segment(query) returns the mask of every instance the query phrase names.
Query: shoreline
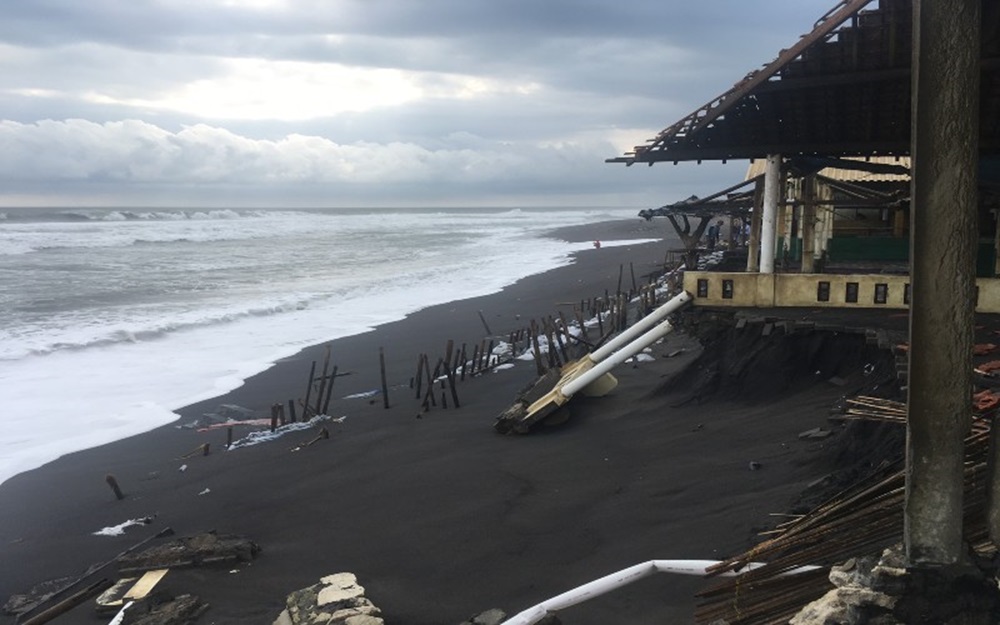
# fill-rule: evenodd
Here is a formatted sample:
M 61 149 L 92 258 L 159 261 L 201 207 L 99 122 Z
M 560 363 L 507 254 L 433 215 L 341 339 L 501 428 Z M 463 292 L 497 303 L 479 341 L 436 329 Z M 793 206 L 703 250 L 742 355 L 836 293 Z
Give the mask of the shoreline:
M 638 277 L 663 261 L 662 243 L 578 252 L 573 264 L 528 277 L 494 294 L 430 307 L 365 333 L 332 341 L 332 363 L 352 374 L 337 378 L 330 413 L 347 419 L 329 426 L 330 439 L 293 454 L 290 449 L 315 435 L 304 431 L 263 445 L 184 460 L 180 457 L 208 441 L 216 451 L 225 443 L 226 430 L 201 433 L 170 425 L 101 447 L 69 455 L 0 485 L 0 558 L 18 565 L 0 571 L 0 597 L 24 591 L 37 582 L 77 574 L 168 526 L 182 536 L 209 530 L 248 536 L 264 549 L 256 561 L 233 570 L 212 568 L 173 571 L 164 583 L 168 589 L 199 594 L 212 606 L 202 622 L 227 623 L 272 622 L 288 593 L 337 571 L 353 571 L 389 622 L 413 625 L 460 621 L 487 608 L 500 607 L 512 614 L 575 585 L 654 557 L 716 558 L 744 549 L 753 531 L 822 471 L 810 450 L 796 449 L 790 470 L 746 472 L 746 459 L 786 458 L 788 452 L 776 441 L 823 422 L 797 416 L 805 400 L 778 398 L 775 405 L 718 411 L 717 422 L 701 430 L 707 415 L 697 405 L 667 410 L 655 389 L 699 351 L 692 338 L 676 333 L 660 351 L 686 349 L 679 357 L 621 369 L 619 390 L 600 400 L 582 400 L 568 425 L 529 437 L 502 437 L 492 431 L 492 421 L 536 375 L 531 361 L 459 384 L 460 409 L 434 408 L 424 415 L 407 384 L 419 353 L 443 354 L 446 340 L 478 342 L 485 330 L 477 312 L 500 335 L 558 311 L 559 305 L 615 291 L 620 269 L 632 262 Z M 653 579 L 572 612 L 573 623 L 599 623 L 624 613 L 630 622 L 690 621 L 699 579 Z M 257 410 L 304 395 L 311 360 L 322 362 L 324 343 L 279 362 L 228 394 L 180 409 L 182 424 L 226 402 Z M 562 229 L 556 234 L 581 240 L 642 238 L 657 226 L 637 220 Z M 390 410 L 375 400 L 342 398 L 379 388 L 378 347 L 386 353 Z M 153 523 L 116 537 L 92 536 L 99 529 L 143 516 L 155 516 Z M 81 606 L 59 622 L 95 623 L 93 612 Z M 127 497 L 117 502 L 103 480 L 107 473 L 116 475 Z M 743 427 L 768 428 L 762 440 L 747 440 Z M 608 224 L 624 230 L 610 236 Z M 820 406 L 825 396 L 806 401 Z

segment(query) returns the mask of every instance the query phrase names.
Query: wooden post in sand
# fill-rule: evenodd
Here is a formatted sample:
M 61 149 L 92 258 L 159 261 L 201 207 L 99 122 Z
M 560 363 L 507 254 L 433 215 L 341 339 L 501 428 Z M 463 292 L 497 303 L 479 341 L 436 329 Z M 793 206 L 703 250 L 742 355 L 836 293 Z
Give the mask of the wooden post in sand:
M 323 414 L 328 414 L 328 407 L 331 400 L 334 383 L 337 376 L 339 366 L 335 365 L 331 373 L 330 380 L 329 384 L 327 388 L 326 397 L 323 404 Z
M 294 400 L 290 399 L 289 398 L 288 402 L 290 421 L 293 423 L 297 421 L 297 415 Z
M 380 370 L 383 400 L 384 408 L 387 409 L 390 407 L 388 395 L 388 391 L 386 375 L 385 358 L 383 346 L 379 348 Z
M 547 370 L 542 361 L 540 347 L 538 340 L 538 333 L 537 324 L 533 318 L 531 321 L 531 330 L 530 332 L 534 358 L 536 365 L 536 372 L 539 377 L 544 376 Z
M 423 369 L 423 363 L 425 355 L 422 352 L 418 357 L 418 361 L 414 387 L 416 392 L 416 399 L 420 400 L 421 396 Z
M 307 386 L 307 390 L 303 404 L 303 421 L 308 420 L 309 403 L 314 381 L 317 362 L 313 360 L 309 376 L 309 380 Z
M 124 495 L 114 475 L 108 473 L 105 478 L 107 483 L 113 491 L 117 499 L 120 500 L 124 499 Z
M 478 310 L 478 314 L 486 331 L 487 335 L 491 335 L 493 334 L 483 314 L 482 310 Z
M 471 372 L 472 374 L 476 373 L 478 369 L 479 359 L 479 346 L 475 344 L 473 354 L 471 360 Z
M 314 412 L 316 415 L 321 414 L 322 403 L 326 389 L 327 379 L 327 375 L 330 361 L 331 351 L 331 346 L 329 343 L 326 347 L 323 368 L 318 395 Z
M 445 373 L 447 381 L 455 408 L 459 408 L 459 402 L 455 385 L 455 377 L 453 363 L 454 341 L 450 339 L 446 343 L 445 368 Z M 442 397 L 442 404 L 445 405 L 445 401 Z

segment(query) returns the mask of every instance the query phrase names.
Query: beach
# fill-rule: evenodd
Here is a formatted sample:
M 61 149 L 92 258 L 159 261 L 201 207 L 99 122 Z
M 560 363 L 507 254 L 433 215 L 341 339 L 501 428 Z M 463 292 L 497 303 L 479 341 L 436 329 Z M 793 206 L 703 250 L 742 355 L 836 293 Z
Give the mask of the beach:
M 339 368 L 329 413 L 329 439 L 291 451 L 316 436 L 317 428 L 295 432 L 268 443 L 225 451 L 226 429 L 203 432 L 182 427 L 225 405 L 238 405 L 265 417 L 273 404 L 304 397 L 312 362 L 322 363 L 326 347 L 320 344 L 284 359 L 227 394 L 182 408 L 179 421 L 137 436 L 69 455 L 0 484 L 0 595 L 1 599 L 46 580 L 75 576 L 168 526 L 181 536 L 212 530 L 248 537 L 263 549 L 251 563 L 173 570 L 161 585 L 168 592 L 197 594 L 211 606 L 199 623 L 271 623 L 283 608 L 285 595 L 334 572 L 352 571 L 389 623 L 412 625 L 456 623 L 494 606 L 511 614 L 575 586 L 642 561 L 666 558 L 718 559 L 747 549 L 811 483 L 830 472 L 834 457 L 825 443 L 798 439 L 799 432 L 821 426 L 844 388 L 819 384 L 747 401 L 727 394 L 684 402 L 684 389 L 663 389 L 664 383 L 693 362 L 702 349 L 693 337 L 677 332 L 652 350 L 655 360 L 624 365 L 614 372 L 620 384 L 608 397 L 574 400 L 568 424 L 528 436 L 501 436 L 492 430 L 493 421 L 537 375 L 531 360 L 458 383 L 459 407 L 438 405 L 424 412 L 409 385 L 422 352 L 436 362 L 449 339 L 471 352 L 487 331 L 501 336 L 561 311 L 571 317 L 573 304 L 623 288 L 661 266 L 670 241 L 632 245 L 607 245 L 574 254 L 574 264 L 522 279 L 498 293 L 431 306 L 368 332 L 331 341 L 331 365 Z M 565 621 L 582 624 L 691 622 L 701 579 L 661 575 L 565 612 Z M 570 241 L 612 241 L 665 237 L 666 224 L 635 219 L 562 229 L 556 235 Z M 56 623 L 101 623 L 87 604 L 59 618 Z M 98 530 L 144 516 L 153 520 L 112 537 L 94 535 Z M 389 409 L 380 393 L 379 349 L 385 354 Z M 126 496 L 118 502 L 104 480 L 114 474 Z M 185 456 L 208 442 L 211 454 Z

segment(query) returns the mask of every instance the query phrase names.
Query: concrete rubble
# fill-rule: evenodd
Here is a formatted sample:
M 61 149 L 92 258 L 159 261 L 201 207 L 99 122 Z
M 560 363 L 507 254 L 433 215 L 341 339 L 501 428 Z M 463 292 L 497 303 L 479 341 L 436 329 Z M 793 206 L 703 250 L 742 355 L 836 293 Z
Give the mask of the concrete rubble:
M 977 567 L 969 565 L 924 570 L 906 569 L 901 544 L 884 550 L 880 558 L 870 557 L 853 558 L 831 569 L 829 579 L 835 588 L 805 607 L 789 621 L 790 625 L 912 625 L 924 624 L 963 625 L 995 623 L 1000 602 L 996 582 Z
M 317 584 L 293 592 L 286 598 L 286 607 L 272 625 L 384 625 L 380 610 L 365 596 L 365 589 L 358 584 L 356 576 L 348 571 L 324 576 Z

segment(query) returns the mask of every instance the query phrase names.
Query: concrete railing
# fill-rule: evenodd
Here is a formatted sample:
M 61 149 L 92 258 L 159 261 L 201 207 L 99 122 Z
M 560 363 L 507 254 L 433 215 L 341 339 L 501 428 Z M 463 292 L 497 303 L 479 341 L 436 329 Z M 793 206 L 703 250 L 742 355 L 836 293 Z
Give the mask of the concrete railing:
M 910 277 L 906 275 L 872 274 L 765 274 L 738 272 L 689 272 L 684 275 L 684 290 L 693 294 L 693 305 L 772 308 L 779 307 L 886 308 L 907 310 L 910 300 Z M 977 278 L 977 312 L 1000 312 L 1000 278 Z

